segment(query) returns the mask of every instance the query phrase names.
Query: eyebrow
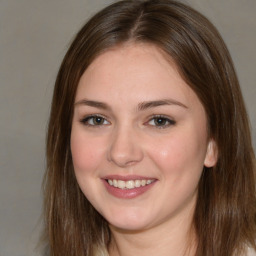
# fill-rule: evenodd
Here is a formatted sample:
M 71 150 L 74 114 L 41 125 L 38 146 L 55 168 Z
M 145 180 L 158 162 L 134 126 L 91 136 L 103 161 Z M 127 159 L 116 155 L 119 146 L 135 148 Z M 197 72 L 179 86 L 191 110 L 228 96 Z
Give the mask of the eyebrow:
M 138 111 L 142 111 L 148 109 L 165 105 L 174 105 L 182 107 L 187 109 L 188 107 L 182 103 L 178 101 L 171 99 L 164 99 L 160 100 L 152 101 L 147 101 L 139 103 L 137 109 Z M 73 104 L 76 106 L 78 106 L 83 105 L 97 108 L 105 110 L 110 110 L 111 108 L 109 105 L 103 102 L 96 101 L 84 99 L 83 99 Z
M 110 108 L 107 104 L 102 102 L 90 100 L 82 99 L 84 100 L 81 100 L 77 102 L 74 104 L 75 106 L 84 105 L 93 107 L 106 110 L 109 110 Z
M 166 105 L 176 105 L 187 109 L 188 107 L 182 103 L 178 101 L 171 99 L 164 99 L 162 100 L 150 101 L 139 103 L 138 108 L 139 111 L 145 110 L 147 109 L 156 107 Z

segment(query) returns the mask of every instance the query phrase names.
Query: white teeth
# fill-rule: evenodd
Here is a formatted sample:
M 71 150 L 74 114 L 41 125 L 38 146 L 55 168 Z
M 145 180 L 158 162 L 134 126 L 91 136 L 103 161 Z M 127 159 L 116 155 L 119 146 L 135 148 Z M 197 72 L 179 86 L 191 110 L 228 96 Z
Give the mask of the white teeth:
M 140 180 L 135 180 L 135 187 L 140 187 L 141 185 L 141 184 Z
M 117 187 L 117 180 L 113 180 L 113 186 L 116 187 Z
M 131 189 L 135 187 L 134 181 L 132 180 L 128 181 L 126 181 L 125 186 L 127 189 Z
M 152 180 L 127 180 L 129 181 L 117 180 L 113 179 L 113 180 L 108 179 L 107 181 L 110 186 L 119 187 L 117 188 L 124 189 L 130 189 L 137 188 L 139 187 L 148 185 L 152 183 L 154 181 Z
M 117 182 L 117 187 L 121 189 L 123 189 L 127 186 L 126 185 L 125 181 L 119 180 Z

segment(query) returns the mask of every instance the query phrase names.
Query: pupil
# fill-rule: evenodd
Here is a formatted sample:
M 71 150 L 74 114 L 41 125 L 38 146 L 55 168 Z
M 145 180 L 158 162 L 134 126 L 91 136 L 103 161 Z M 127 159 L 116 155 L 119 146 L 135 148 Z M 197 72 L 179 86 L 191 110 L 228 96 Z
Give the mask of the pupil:
M 162 118 L 157 118 L 155 122 L 156 124 L 156 125 L 160 126 L 161 125 L 165 125 L 166 123 L 166 119 Z
M 94 124 L 98 124 L 96 125 L 101 124 L 102 124 L 103 120 L 101 117 L 95 117 L 94 120 Z

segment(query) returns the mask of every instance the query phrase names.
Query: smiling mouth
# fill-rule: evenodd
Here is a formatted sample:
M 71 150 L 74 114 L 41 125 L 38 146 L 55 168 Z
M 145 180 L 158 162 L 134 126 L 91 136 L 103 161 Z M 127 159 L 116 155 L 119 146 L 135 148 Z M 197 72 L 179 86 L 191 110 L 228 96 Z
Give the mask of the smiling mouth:
M 153 179 L 133 180 L 128 180 L 126 181 L 114 179 L 108 179 L 106 180 L 110 186 L 121 189 L 132 189 L 142 187 L 144 187 L 154 182 L 154 180 Z

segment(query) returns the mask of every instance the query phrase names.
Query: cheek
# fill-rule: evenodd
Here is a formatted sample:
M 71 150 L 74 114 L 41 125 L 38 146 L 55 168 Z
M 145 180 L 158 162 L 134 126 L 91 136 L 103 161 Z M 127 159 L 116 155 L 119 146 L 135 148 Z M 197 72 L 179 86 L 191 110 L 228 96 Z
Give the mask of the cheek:
M 182 132 L 181 134 L 175 134 L 175 136 L 167 138 L 163 138 L 157 145 L 155 143 L 150 152 L 151 157 L 161 170 L 165 172 L 165 175 L 173 175 L 175 172 L 178 176 L 184 172 L 192 171 L 201 173 L 203 167 L 206 150 L 206 143 L 203 136 L 196 136 L 197 134 L 193 133 L 193 136 L 190 137 L 191 133 Z
M 74 168 L 76 173 L 79 172 L 91 172 L 95 170 L 99 164 L 99 163 L 102 158 L 102 154 L 100 148 L 101 148 L 98 142 L 94 140 L 93 140 L 86 136 L 77 132 L 75 132 L 75 131 L 71 133 L 71 149 L 72 157 Z

